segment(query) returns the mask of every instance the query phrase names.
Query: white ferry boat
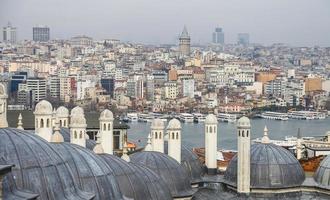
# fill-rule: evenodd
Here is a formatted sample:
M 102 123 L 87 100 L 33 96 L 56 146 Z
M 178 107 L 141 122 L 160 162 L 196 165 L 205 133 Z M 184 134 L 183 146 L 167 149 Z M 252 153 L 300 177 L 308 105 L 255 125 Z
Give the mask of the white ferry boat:
M 322 112 L 310 111 L 292 111 L 288 113 L 289 118 L 296 119 L 309 120 L 320 119 L 324 119 L 326 118 L 326 114 Z
M 127 113 L 127 120 L 131 122 L 137 122 L 138 120 L 138 114 L 136 113 Z
M 141 122 L 152 122 L 152 121 L 154 118 L 154 116 L 149 114 L 143 113 L 139 113 L 138 116 L 138 121 Z
M 234 114 L 222 113 L 220 113 L 217 115 L 218 121 L 233 123 L 236 122 L 237 118 L 238 117 Z
M 194 120 L 194 116 L 192 114 L 186 113 L 180 113 L 179 116 L 180 121 L 184 122 L 185 123 L 192 123 Z
M 272 143 L 278 146 L 284 147 L 287 148 L 295 148 L 297 144 L 297 137 L 291 136 L 285 136 L 285 139 L 283 140 L 270 140 L 270 143 Z M 258 143 L 262 143 L 262 137 L 258 138 L 257 138 L 253 140 L 253 142 Z M 313 137 L 302 137 L 302 139 L 306 141 L 307 140 L 312 140 L 315 138 Z
M 204 122 L 206 117 L 205 116 L 204 114 L 198 113 L 193 113 L 194 118 L 194 122 L 199 123 L 200 123 Z
M 289 119 L 288 115 L 287 113 L 273 112 L 264 112 L 261 114 L 261 118 L 275 120 L 281 120 L 285 121 Z

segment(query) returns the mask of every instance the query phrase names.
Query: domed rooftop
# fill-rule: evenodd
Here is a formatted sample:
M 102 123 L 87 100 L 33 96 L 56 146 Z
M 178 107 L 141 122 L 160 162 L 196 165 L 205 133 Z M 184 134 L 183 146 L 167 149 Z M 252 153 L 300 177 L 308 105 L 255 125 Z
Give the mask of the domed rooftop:
M 81 126 L 87 127 L 86 119 L 85 119 L 84 115 L 72 115 L 70 119 L 70 127 Z
M 208 124 L 217 124 L 218 123 L 217 118 L 214 114 L 209 114 L 206 116 L 205 123 Z
M 70 143 L 70 129 L 68 128 L 64 128 L 62 127 L 60 131 L 60 132 L 63 137 L 65 142 Z M 86 148 L 90 150 L 93 150 L 96 145 L 96 141 L 95 140 L 87 139 L 86 140 Z
M 84 111 L 83 108 L 82 108 L 78 106 L 74 107 L 71 111 L 71 116 L 76 115 L 84 115 Z
M 102 159 L 91 151 L 78 145 L 67 143 L 52 144 L 55 151 L 56 150 L 61 158 L 66 161 L 72 170 L 73 176 L 79 186 L 82 190 L 90 192 L 95 194 L 95 200 L 114 199 L 118 200 L 122 199 L 122 195 L 120 191 L 119 187 L 113 172 Z
M 188 174 L 191 180 L 192 184 L 194 184 L 198 183 L 202 181 L 202 177 L 204 173 L 204 168 L 202 164 L 199 160 L 197 156 L 188 146 L 189 145 L 182 144 L 181 147 L 181 164 Z M 168 142 L 165 142 L 164 149 L 164 151 L 167 155 L 168 151 Z
M 65 118 L 69 117 L 69 111 L 66 107 L 62 106 L 61 106 L 57 108 L 56 112 L 56 116 L 60 118 Z
M 287 150 L 279 146 L 270 143 L 268 144 L 256 143 L 251 146 L 251 188 L 267 189 L 280 188 L 284 188 L 297 187 L 301 185 L 305 179 L 305 175 L 303 170 L 300 164 L 293 154 Z M 237 155 L 233 157 L 228 166 L 224 176 L 226 184 L 237 186 Z
M 157 118 L 156 118 L 154 119 L 153 120 L 151 125 L 151 129 L 163 129 L 164 127 L 164 123 L 161 119 Z
M 15 178 L 14 180 L 17 187 L 23 190 L 27 190 L 39 195 L 39 199 L 45 199 L 56 200 L 60 199 L 73 200 L 77 199 L 84 200 L 91 199 L 94 197 L 94 193 L 85 192 L 79 189 L 75 183 L 70 169 L 66 160 L 61 159 L 60 154 L 52 148 L 52 144 L 51 144 L 34 134 L 24 130 L 9 128 L 2 128 L 0 131 L 0 149 L 1 155 L 0 164 L 5 164 L 16 165 L 12 170 L 12 174 Z M 5 190 L 4 193 L 11 192 Z
M 177 119 L 174 118 L 170 120 L 168 124 L 167 129 L 181 129 L 181 122 Z
M 49 102 L 45 100 L 42 100 L 36 104 L 34 114 L 45 115 L 49 115 L 53 114 L 53 108 L 51 104 Z
M 191 186 L 191 181 L 185 169 L 174 159 L 165 154 L 159 152 L 149 151 L 144 151 L 142 152 L 137 152 L 131 155 L 130 154 L 130 158 L 131 162 L 139 165 L 146 166 L 162 178 L 169 188 L 171 192 L 173 198 L 187 197 L 192 196 L 195 191 Z
M 314 175 L 314 180 L 322 187 L 326 187 L 324 188 L 330 189 L 330 157 L 329 155 L 325 158 L 324 158 L 322 162 L 321 162 L 319 167 Z
M 156 174 L 151 170 L 146 167 L 136 165 L 136 164 L 126 162 L 126 161 L 116 156 L 108 154 L 100 154 L 99 156 L 107 163 L 114 173 L 117 181 L 119 185 L 121 191 L 124 196 L 136 200 L 171 200 L 172 198 L 171 194 L 168 187 L 164 181 Z
M 105 121 L 109 121 L 114 120 L 113 114 L 110 110 L 106 109 L 101 112 L 99 120 Z
M 244 116 L 240 118 L 237 122 L 237 126 L 240 127 L 244 128 L 245 126 L 247 128 L 251 126 L 250 123 L 250 119 L 248 117 Z

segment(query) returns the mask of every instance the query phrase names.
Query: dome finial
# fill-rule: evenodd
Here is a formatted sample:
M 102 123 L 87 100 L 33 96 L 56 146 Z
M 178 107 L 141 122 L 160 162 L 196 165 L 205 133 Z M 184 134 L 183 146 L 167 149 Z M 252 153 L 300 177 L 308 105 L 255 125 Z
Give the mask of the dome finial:
M 61 133 L 60 132 L 60 124 L 58 119 L 57 117 L 55 118 L 54 133 L 51 138 L 51 143 L 63 143 L 64 141 L 64 139 Z
M 270 140 L 268 136 L 268 129 L 266 125 L 264 129 L 264 134 L 262 139 L 262 143 L 266 144 L 271 142 L 270 141 Z
M 123 155 L 121 157 L 122 159 L 128 162 L 130 162 L 130 159 L 127 153 L 128 153 L 127 148 L 127 142 L 125 141 L 123 149 Z
M 24 130 L 22 120 L 23 119 L 21 114 L 20 112 L 18 118 L 17 129 L 19 129 Z
M 100 132 L 98 132 L 96 138 L 97 136 L 96 145 L 93 149 L 93 152 L 97 154 L 104 154 L 104 150 L 101 144 L 101 136 Z
M 144 151 L 152 151 L 151 138 L 151 136 L 152 135 L 148 134 L 147 141 L 147 145 L 145 146 Z

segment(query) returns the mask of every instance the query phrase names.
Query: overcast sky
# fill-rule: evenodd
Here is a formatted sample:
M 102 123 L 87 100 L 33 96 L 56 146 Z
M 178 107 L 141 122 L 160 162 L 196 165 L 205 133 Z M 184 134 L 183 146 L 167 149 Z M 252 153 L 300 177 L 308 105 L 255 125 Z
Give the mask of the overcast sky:
M 51 30 L 51 38 L 68 38 L 80 34 L 91 36 L 96 39 L 113 38 L 129 41 L 155 44 L 160 43 L 175 43 L 178 35 L 186 25 L 194 43 L 203 43 L 210 42 L 212 33 L 215 27 L 222 27 L 225 33 L 225 43 L 236 43 L 237 33 L 242 32 L 250 33 L 251 42 L 266 44 L 282 42 L 297 46 L 311 46 L 315 45 L 330 46 L 330 0 L 0 0 L 0 26 L 5 26 L 9 20 L 18 30 L 18 39 L 32 39 L 32 26 L 37 25 L 48 25 Z

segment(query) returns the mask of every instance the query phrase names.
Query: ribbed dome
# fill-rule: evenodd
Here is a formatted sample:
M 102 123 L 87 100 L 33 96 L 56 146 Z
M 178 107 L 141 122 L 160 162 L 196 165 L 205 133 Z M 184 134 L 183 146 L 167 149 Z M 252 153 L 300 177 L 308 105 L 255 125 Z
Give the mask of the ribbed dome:
M 45 115 L 52 115 L 53 113 L 53 108 L 51 104 L 49 102 L 45 100 L 41 100 L 40 102 L 36 104 L 34 114 Z
M 196 154 L 186 145 L 182 144 L 181 147 L 181 164 L 188 174 L 191 180 L 192 184 L 194 184 L 198 183 L 202 181 L 202 177 L 204 173 L 204 168 L 202 164 L 199 160 Z M 167 155 L 168 151 L 168 142 L 165 142 L 164 149 L 164 151 Z
M 175 119 L 171 119 L 168 124 L 167 129 L 181 129 L 181 124 L 179 120 L 174 118 Z
M 121 191 L 124 196 L 136 200 L 172 200 L 171 194 L 165 182 L 156 174 L 151 170 L 145 167 L 139 166 L 132 163 L 129 163 L 122 159 L 113 155 L 105 154 L 101 154 L 100 157 L 107 163 L 114 173 L 117 181 L 119 185 Z
M 154 119 L 153 120 L 151 126 L 152 129 L 163 129 L 164 127 L 164 123 L 161 119 L 157 118 L 156 118 Z
M 69 111 L 66 107 L 62 106 L 61 106 L 57 108 L 56 112 L 56 116 L 60 118 L 64 118 L 69 117 Z
M 174 159 L 165 154 L 159 152 L 147 151 L 138 152 L 131 155 L 130 158 L 131 162 L 140 165 L 146 166 L 153 171 L 162 178 L 169 188 L 173 197 L 175 198 L 184 197 L 188 197 L 192 195 L 194 191 L 191 187 L 191 181 L 187 173 L 183 167 Z
M 102 159 L 91 151 L 78 145 L 67 143 L 61 143 L 57 144 L 53 144 L 55 150 L 58 152 L 62 159 L 66 161 L 72 170 L 73 176 L 81 189 L 96 194 L 95 200 L 114 199 L 118 200 L 122 199 L 122 195 L 120 191 L 119 187 L 113 172 Z
M 106 109 L 105 110 L 101 112 L 99 120 L 106 121 L 112 121 L 114 119 L 113 114 L 110 110 Z
M 78 188 L 73 179 L 71 171 L 66 160 L 61 159 L 61 154 L 53 149 L 51 144 L 34 134 L 27 131 L 10 128 L 4 128 L 0 130 L 0 164 L 14 164 L 15 166 L 12 171 L 12 174 L 15 178 L 15 182 L 18 188 L 31 191 L 32 192 L 38 194 L 40 199 L 45 199 L 56 200 L 61 199 L 74 200 L 79 199 L 83 200 L 92 199 L 95 194 L 84 192 Z M 4 191 L 5 193 L 9 191 Z
M 217 124 L 218 123 L 217 118 L 214 114 L 209 114 L 206 116 L 205 123 L 206 124 Z
M 330 189 L 330 156 L 327 156 L 320 164 L 320 165 L 316 172 L 314 176 L 314 180 L 323 187 Z
M 82 108 L 78 106 L 74 107 L 71 111 L 71 116 L 76 115 L 84 115 L 84 111 L 83 108 Z
M 284 188 L 297 187 L 301 185 L 305 179 L 305 175 L 303 170 L 300 164 L 296 158 L 287 150 L 279 146 L 270 143 L 268 144 L 256 143 L 251 146 L 251 188 L 271 189 L 274 188 Z M 225 180 L 228 184 L 236 186 L 237 184 L 237 155 L 233 157 L 228 166 L 224 176 Z

